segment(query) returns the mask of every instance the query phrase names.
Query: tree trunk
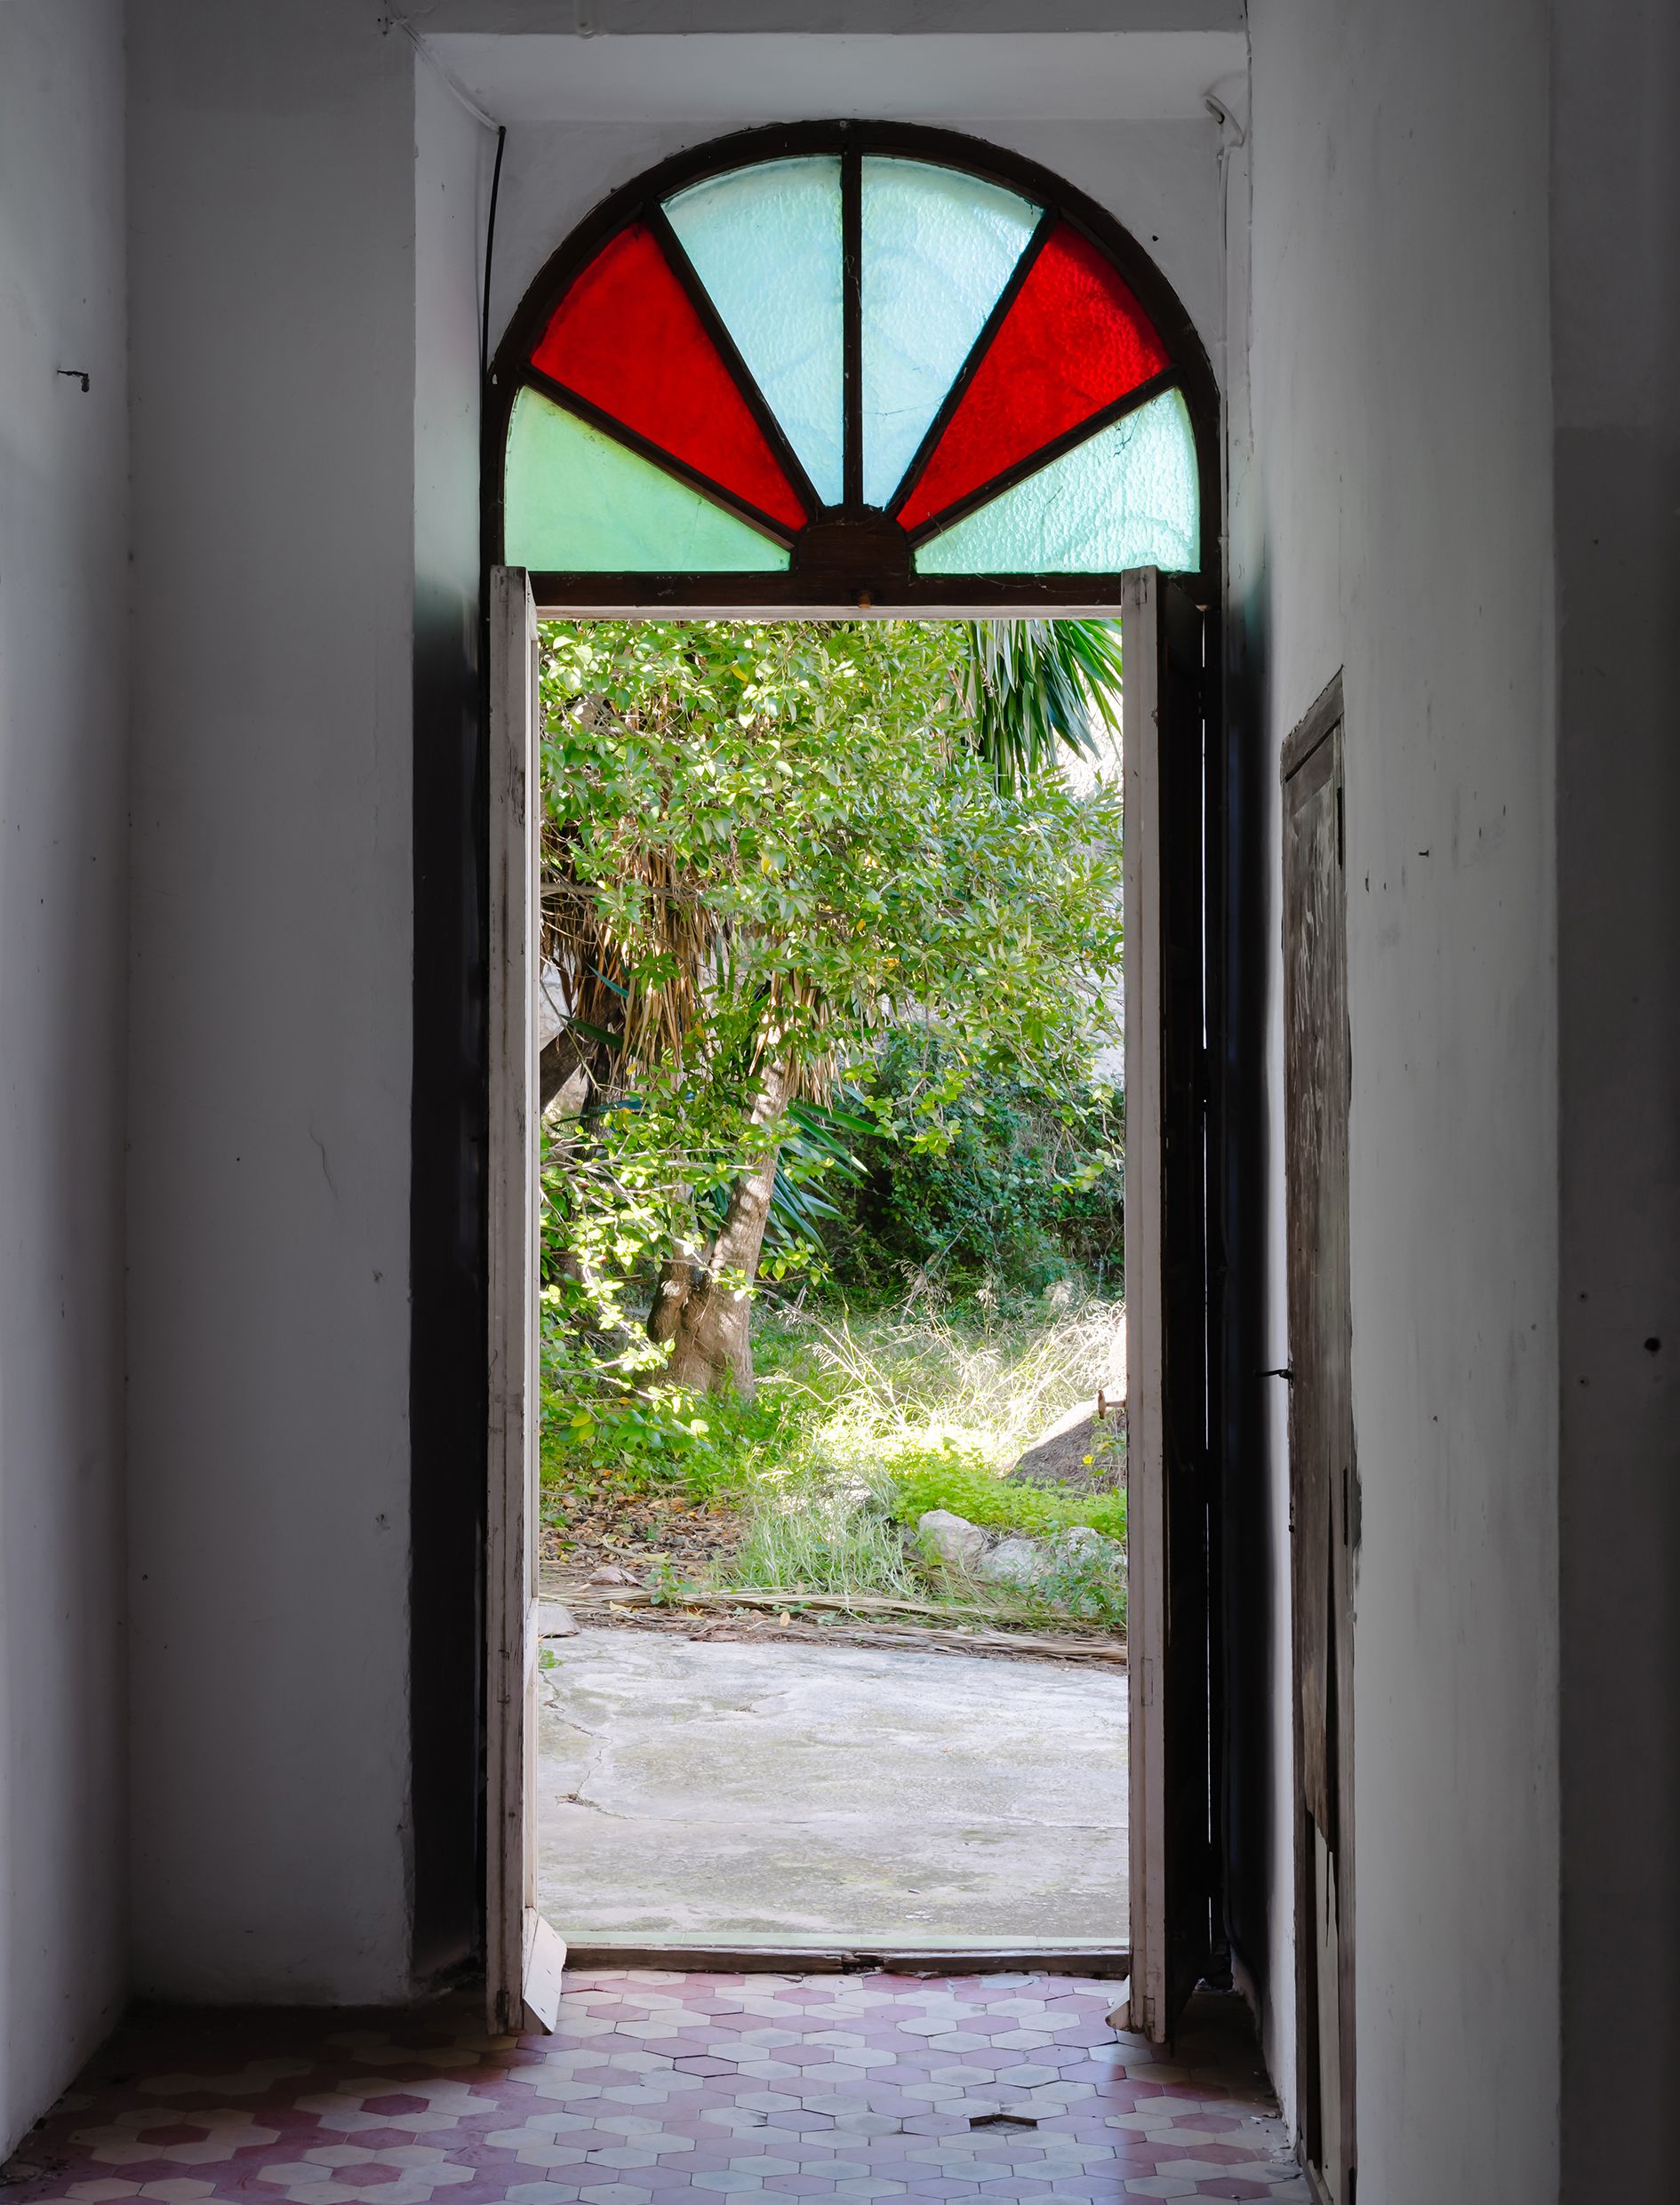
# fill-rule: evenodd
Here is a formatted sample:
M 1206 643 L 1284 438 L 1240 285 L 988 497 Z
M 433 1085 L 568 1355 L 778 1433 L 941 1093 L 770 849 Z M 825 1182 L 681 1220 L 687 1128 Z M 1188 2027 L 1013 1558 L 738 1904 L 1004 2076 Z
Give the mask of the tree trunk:
M 554 1035 L 542 1049 L 540 1055 L 540 1110 L 545 1115 L 551 1103 L 576 1072 L 588 1061 L 589 1047 L 569 1026 Z
M 647 1328 L 652 1339 L 672 1341 L 671 1359 L 656 1383 L 700 1393 L 716 1393 L 731 1385 L 742 1400 L 751 1402 L 755 1389 L 750 1337 L 751 1289 L 760 1258 L 773 1192 L 780 1146 L 773 1146 L 732 1186 L 724 1220 L 703 1267 L 690 1250 L 679 1247 L 664 1265 Z M 787 1075 L 780 1068 L 771 1075 L 754 1113 L 755 1122 L 766 1122 L 779 1115 L 787 1094 Z

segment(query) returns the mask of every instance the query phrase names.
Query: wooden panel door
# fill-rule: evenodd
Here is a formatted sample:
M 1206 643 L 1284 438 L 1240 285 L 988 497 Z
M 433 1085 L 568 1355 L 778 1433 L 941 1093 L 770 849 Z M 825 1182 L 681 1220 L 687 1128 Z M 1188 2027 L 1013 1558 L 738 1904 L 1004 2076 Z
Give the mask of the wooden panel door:
M 1352 1671 L 1354 1567 L 1359 1527 L 1352 1411 L 1348 1222 L 1348 1118 L 1350 1069 L 1346 968 L 1341 699 L 1338 679 L 1289 740 L 1283 761 L 1287 1285 L 1291 1373 L 1290 1458 L 1293 1672 L 1298 2070 L 1304 2158 L 1319 2196 L 1335 2205 L 1356 2205 Z
M 1168 2039 L 1212 1953 L 1214 1855 L 1211 1821 L 1209 1508 L 1204 899 L 1204 617 L 1180 587 L 1148 569 L 1126 575 L 1123 584 L 1125 995 L 1128 1646 L 1131 1699 L 1129 2026 L 1160 2042 Z
M 489 818 L 489 1489 L 487 1555 L 486 1980 L 489 2025 L 498 2033 L 555 2026 L 564 1948 L 537 1910 L 535 1787 L 540 1636 L 538 1559 L 540 1384 L 538 1344 L 539 1090 L 536 1006 L 540 877 L 539 661 L 535 612 L 525 571 L 498 568 L 492 574 Z

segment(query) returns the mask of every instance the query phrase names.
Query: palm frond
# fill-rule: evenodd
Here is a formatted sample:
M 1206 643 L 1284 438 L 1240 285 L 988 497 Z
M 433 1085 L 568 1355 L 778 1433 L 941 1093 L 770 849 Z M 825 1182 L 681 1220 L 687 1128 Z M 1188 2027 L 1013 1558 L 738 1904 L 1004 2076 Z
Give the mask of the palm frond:
M 966 658 L 965 688 L 972 740 L 1002 787 L 1014 788 L 1050 765 L 1061 747 L 1085 755 L 1095 755 L 1097 726 L 1115 731 L 1120 725 L 1121 659 L 1119 626 L 1112 620 L 1074 619 L 1040 620 L 1020 619 L 963 622 Z

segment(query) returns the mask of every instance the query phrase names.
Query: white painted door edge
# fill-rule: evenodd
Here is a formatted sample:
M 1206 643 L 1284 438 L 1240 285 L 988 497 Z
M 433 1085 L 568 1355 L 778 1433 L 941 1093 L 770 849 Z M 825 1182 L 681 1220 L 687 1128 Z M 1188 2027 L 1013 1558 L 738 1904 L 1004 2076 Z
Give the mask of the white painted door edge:
M 1165 1651 L 1163 1147 L 1163 986 L 1162 828 L 1159 756 L 1161 693 L 1157 572 L 1145 569 L 1125 574 L 1122 583 L 1123 745 L 1124 811 L 1124 950 L 1126 1154 L 1124 1213 L 1128 1370 L 1127 1437 L 1128 1658 L 1134 1691 L 1130 1711 L 1130 1935 L 1132 1965 L 1124 2027 L 1158 2041 L 1166 2029 L 1166 1898 L 1164 1674 Z
M 538 926 L 540 887 L 539 648 L 533 598 L 524 570 L 496 568 L 491 575 L 489 778 L 488 1474 L 486 1626 L 486 1995 L 489 2028 L 499 2035 L 555 2026 L 565 1946 L 536 1910 L 535 1788 L 540 1635 L 538 1551 L 540 1394 L 537 1316 L 539 1225 Z

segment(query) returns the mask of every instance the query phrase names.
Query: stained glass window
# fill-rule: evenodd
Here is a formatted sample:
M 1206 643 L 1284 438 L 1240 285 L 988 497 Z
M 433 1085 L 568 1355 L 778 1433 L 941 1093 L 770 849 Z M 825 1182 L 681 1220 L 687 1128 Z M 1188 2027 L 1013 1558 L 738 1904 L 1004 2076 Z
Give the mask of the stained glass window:
M 624 193 L 595 226 L 591 251 L 564 254 L 522 311 L 495 370 L 507 419 L 500 555 L 552 578 L 632 576 L 742 576 L 738 600 L 963 603 L 966 578 L 982 600 L 997 577 L 1069 578 L 1063 597 L 1103 599 L 1102 579 L 1142 563 L 1185 572 L 1204 563 L 1196 408 L 1207 405 L 1206 365 L 1160 280 L 1111 224 L 1045 177 L 997 156 L 969 169 L 923 156 L 914 139 L 837 124 L 786 134 L 774 154 Z

